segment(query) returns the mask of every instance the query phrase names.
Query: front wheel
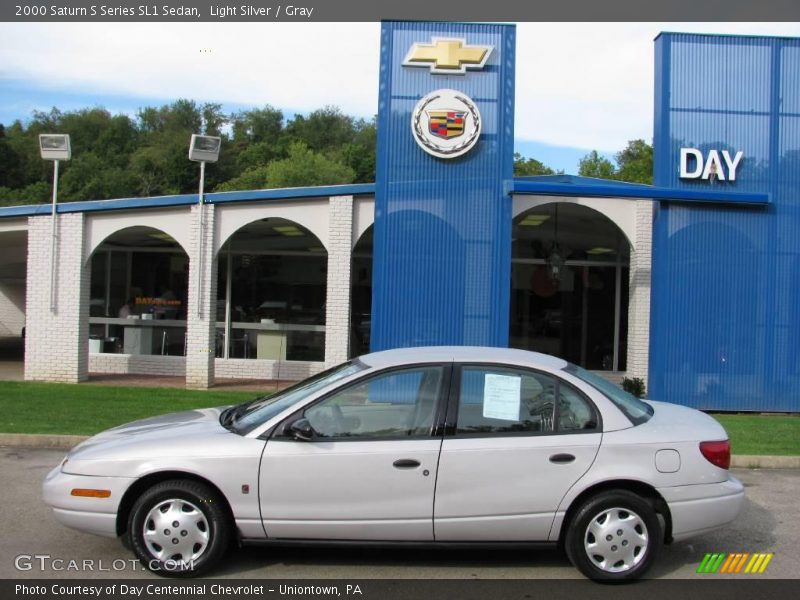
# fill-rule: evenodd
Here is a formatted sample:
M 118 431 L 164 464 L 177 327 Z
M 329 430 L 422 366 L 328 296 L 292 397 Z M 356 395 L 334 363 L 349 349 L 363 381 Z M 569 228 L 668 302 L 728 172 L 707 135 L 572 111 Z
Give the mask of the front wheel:
M 627 490 L 615 490 L 601 493 L 583 502 L 569 523 L 565 543 L 565 549 L 572 563 L 588 578 L 599 581 L 626 581 L 638 578 L 651 566 L 661 546 L 663 534 L 655 510 L 647 500 Z
M 173 480 L 156 484 L 141 495 L 133 506 L 129 520 L 128 532 L 131 548 L 145 567 L 160 575 L 176 577 L 189 577 L 198 575 L 213 567 L 221 558 L 227 548 L 230 537 L 230 526 L 228 516 L 219 495 L 208 486 L 199 482 L 184 480 Z

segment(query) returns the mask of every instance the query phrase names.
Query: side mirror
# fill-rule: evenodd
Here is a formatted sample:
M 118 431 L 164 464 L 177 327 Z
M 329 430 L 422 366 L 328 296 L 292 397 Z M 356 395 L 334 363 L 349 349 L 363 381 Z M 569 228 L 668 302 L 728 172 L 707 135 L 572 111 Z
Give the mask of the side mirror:
M 289 429 L 290 434 L 297 440 L 306 441 L 311 441 L 314 435 L 314 431 L 308 419 L 304 418 L 299 418 L 290 424 Z

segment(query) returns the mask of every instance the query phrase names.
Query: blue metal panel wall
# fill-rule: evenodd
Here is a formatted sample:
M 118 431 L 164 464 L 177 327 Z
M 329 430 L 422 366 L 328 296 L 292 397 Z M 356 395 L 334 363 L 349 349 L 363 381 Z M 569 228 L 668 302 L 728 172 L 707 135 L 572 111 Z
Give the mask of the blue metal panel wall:
M 384 22 L 382 27 L 378 133 L 378 155 L 375 218 L 371 350 L 441 344 L 507 346 L 510 284 L 511 183 L 513 164 L 513 126 L 515 31 L 514 26 L 473 24 Z M 427 154 L 414 142 L 411 129 L 411 114 L 420 97 L 441 88 L 458 89 L 472 98 L 483 116 L 483 130 L 477 146 L 460 158 L 442 161 Z M 402 67 L 402 62 L 414 42 L 430 43 L 432 37 L 466 38 L 467 44 L 490 45 L 494 48 L 484 69 L 460 76 L 431 74 L 427 68 Z
M 655 184 L 662 186 L 694 189 L 711 185 L 706 181 L 679 179 L 679 152 L 681 147 L 745 152 L 735 182 L 719 182 L 711 186 L 718 190 L 770 193 L 772 202 L 766 207 L 699 206 L 665 201 L 657 211 L 654 226 L 650 369 L 650 396 L 705 409 L 774 411 L 800 411 L 800 175 L 800 39 L 674 34 L 661 34 L 656 43 Z

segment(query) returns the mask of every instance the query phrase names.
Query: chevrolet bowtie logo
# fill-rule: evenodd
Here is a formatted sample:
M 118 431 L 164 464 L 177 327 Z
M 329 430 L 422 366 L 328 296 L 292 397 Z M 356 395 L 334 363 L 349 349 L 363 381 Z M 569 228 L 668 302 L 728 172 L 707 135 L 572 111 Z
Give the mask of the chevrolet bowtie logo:
M 492 51 L 492 46 L 467 45 L 465 39 L 453 39 L 433 38 L 431 44 L 414 43 L 403 62 L 403 66 L 422 67 L 430 67 L 431 73 L 444 74 L 465 74 L 467 69 L 482 69 Z

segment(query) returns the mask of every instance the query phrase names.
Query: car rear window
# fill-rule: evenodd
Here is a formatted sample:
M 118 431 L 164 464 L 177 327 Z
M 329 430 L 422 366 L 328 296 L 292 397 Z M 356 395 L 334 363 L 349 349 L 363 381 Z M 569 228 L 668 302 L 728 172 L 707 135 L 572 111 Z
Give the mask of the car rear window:
M 603 394 L 623 412 L 635 426 L 648 421 L 652 417 L 654 410 L 651 406 L 602 377 L 573 364 L 568 364 L 564 370 L 591 385 Z

